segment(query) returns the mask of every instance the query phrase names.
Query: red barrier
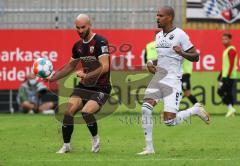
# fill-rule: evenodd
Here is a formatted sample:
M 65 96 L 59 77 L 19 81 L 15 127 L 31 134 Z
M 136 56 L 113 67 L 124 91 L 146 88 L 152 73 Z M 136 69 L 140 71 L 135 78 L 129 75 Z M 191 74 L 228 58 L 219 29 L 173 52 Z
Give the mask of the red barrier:
M 74 30 L 0 30 L 0 34 L 1 38 L 0 43 L 0 89 L 17 89 L 21 81 L 23 81 L 27 73 L 31 72 L 31 66 L 35 58 L 47 56 L 53 62 L 55 70 L 57 69 L 66 63 L 71 57 L 71 52 L 72 46 L 79 38 Z M 117 70 L 121 70 L 125 69 L 134 70 L 143 65 L 143 51 L 146 44 L 154 38 L 154 30 L 95 30 L 95 32 L 106 37 L 109 41 L 110 45 L 112 69 Z M 194 64 L 194 69 L 200 71 L 218 71 L 221 67 L 221 53 L 223 49 L 221 42 L 221 37 L 222 31 L 190 30 L 186 30 L 195 45 L 200 52 L 200 62 Z M 238 39 L 239 41 L 239 31 L 232 31 L 234 37 L 233 39 L 235 44 L 239 49 Z

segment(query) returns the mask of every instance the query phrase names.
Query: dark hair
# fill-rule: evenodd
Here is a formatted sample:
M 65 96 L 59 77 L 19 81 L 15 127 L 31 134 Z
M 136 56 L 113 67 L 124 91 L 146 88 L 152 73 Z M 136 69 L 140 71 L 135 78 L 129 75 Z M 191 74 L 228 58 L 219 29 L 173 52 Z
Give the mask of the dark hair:
M 230 39 L 232 39 L 232 34 L 228 32 L 226 32 L 222 35 L 228 37 Z

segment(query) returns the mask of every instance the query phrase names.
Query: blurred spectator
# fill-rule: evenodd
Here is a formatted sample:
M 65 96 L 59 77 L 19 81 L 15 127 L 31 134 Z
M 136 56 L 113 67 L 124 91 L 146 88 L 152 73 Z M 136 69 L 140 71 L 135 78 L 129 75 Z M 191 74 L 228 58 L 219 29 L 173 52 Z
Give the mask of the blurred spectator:
M 54 107 L 54 103 L 52 102 L 43 102 L 42 99 L 43 95 L 45 95 L 46 94 L 48 90 L 46 86 L 41 82 L 38 82 L 35 77 L 35 76 L 31 74 L 27 76 L 25 81 L 21 84 L 19 88 L 17 97 L 17 101 L 19 105 L 20 111 L 24 113 L 37 113 L 50 114 L 54 114 L 54 110 L 52 110 Z
M 156 60 L 157 58 L 156 46 L 156 42 L 154 41 L 149 42 L 147 45 L 146 45 L 144 57 L 144 62 L 146 63 L 150 60 Z
M 190 80 L 192 72 L 193 67 L 192 62 L 188 61 L 190 60 L 184 59 L 183 62 L 182 67 L 183 71 L 182 80 L 181 78 L 182 84 L 182 89 L 184 93 L 184 97 L 186 97 L 190 100 L 193 105 L 196 103 L 197 103 L 197 99 L 191 94 L 191 84 Z
M 150 60 L 156 60 L 157 58 L 156 43 L 155 39 L 154 41 L 149 42 L 146 46 L 144 54 L 144 60 L 145 64 Z M 161 29 L 157 29 L 155 32 L 154 38 L 156 34 L 161 31 Z
M 224 33 L 222 37 L 222 42 L 225 48 L 222 55 L 222 70 L 218 78 L 219 84 L 218 93 L 221 98 L 222 98 L 222 102 L 228 106 L 228 113 L 227 111 L 226 117 L 228 117 L 235 114 L 236 111 L 234 107 L 233 108 L 234 102 L 233 87 L 235 80 L 237 77 L 237 65 L 238 57 L 236 48 L 232 45 L 231 40 L 232 42 L 232 35 L 229 33 Z

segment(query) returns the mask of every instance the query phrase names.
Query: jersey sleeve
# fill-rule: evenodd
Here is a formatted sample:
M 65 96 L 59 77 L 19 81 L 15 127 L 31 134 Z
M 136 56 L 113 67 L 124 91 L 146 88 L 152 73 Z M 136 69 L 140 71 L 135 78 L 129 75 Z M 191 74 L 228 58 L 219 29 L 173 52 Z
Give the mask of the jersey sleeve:
M 228 51 L 229 63 L 230 64 L 229 69 L 228 76 L 230 77 L 231 74 L 234 67 L 234 63 L 235 57 L 237 53 L 234 49 L 231 49 Z
M 77 45 L 75 43 L 74 46 L 72 48 L 72 58 L 74 59 L 78 59 L 79 57 L 79 55 L 77 49 Z
M 98 41 L 97 48 L 97 57 L 99 57 L 105 54 L 109 54 L 109 45 L 107 40 L 106 39 L 102 39 Z
M 183 32 L 180 38 L 180 44 L 183 50 L 183 51 L 187 51 L 193 47 L 194 47 L 190 40 L 188 35 L 184 32 Z

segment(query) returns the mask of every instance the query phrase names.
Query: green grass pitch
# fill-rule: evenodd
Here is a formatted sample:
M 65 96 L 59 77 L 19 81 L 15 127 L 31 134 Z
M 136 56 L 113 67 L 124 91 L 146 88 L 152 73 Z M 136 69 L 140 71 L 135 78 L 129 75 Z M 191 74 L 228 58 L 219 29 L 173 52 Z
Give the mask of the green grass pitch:
M 195 117 L 191 119 L 191 123 L 187 122 L 175 127 L 166 127 L 158 118 L 158 114 L 153 114 L 156 119 L 153 133 L 155 150 L 156 154 L 148 156 L 139 156 L 135 154 L 140 152 L 144 145 L 144 140 L 143 131 L 139 122 L 140 114 L 119 113 L 117 112 L 99 121 L 99 132 L 101 140 L 101 149 L 99 153 L 95 154 L 90 152 L 91 144 L 90 139 L 90 135 L 85 125 L 75 125 L 75 129 L 72 138 L 72 152 L 67 154 L 58 154 L 54 153 L 62 146 L 61 131 L 61 125 L 53 116 L 35 115 L 0 115 L 0 121 L 1 125 L 0 130 L 0 166 L 11 165 L 83 165 L 92 166 L 100 165 L 104 166 L 109 165 L 137 165 L 135 166 L 144 165 L 174 165 L 178 166 L 183 165 L 213 165 L 240 165 L 240 116 L 228 118 L 221 116 L 213 116 L 211 125 L 205 125 L 199 118 Z

